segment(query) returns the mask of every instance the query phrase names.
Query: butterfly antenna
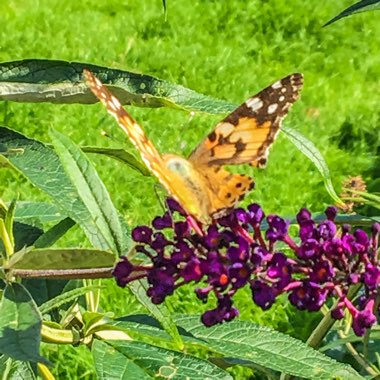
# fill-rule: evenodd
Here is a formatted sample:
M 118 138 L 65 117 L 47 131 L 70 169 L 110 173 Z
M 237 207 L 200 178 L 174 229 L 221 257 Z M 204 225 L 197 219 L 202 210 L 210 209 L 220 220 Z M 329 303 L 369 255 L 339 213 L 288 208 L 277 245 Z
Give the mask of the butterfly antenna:
M 157 183 L 155 183 L 153 188 L 157 199 L 161 207 L 163 212 L 165 212 L 168 207 L 166 202 L 165 200 L 165 205 L 161 198 L 160 193 L 159 195 L 158 189 L 161 188 L 161 185 Z
M 174 221 L 173 214 L 171 210 L 167 201 L 168 197 L 166 197 L 165 200 L 165 207 L 166 205 L 165 209 L 169 214 L 171 218 L 172 222 L 172 227 L 174 232 Z

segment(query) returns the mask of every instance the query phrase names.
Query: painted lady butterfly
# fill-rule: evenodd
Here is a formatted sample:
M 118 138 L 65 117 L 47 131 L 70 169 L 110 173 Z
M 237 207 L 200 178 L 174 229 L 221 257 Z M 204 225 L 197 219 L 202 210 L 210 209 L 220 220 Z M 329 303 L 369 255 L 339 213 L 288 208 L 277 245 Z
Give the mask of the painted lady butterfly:
M 254 166 L 262 167 L 266 164 L 270 147 L 278 134 L 282 120 L 286 115 L 292 105 L 298 98 L 303 85 L 303 75 L 298 73 L 292 74 L 276 82 L 249 99 L 219 123 L 206 139 L 199 144 L 187 159 L 171 154 L 160 155 L 152 143 L 147 137 L 142 129 L 122 106 L 117 98 L 111 94 L 101 82 L 89 70 L 84 70 L 84 75 L 89 86 L 94 94 L 105 106 L 139 151 L 145 164 L 167 190 L 169 194 L 179 202 L 188 214 L 202 223 L 209 224 L 213 219 L 227 214 L 254 186 L 253 179 L 245 175 L 231 173 L 224 169 L 224 165 L 249 163 Z

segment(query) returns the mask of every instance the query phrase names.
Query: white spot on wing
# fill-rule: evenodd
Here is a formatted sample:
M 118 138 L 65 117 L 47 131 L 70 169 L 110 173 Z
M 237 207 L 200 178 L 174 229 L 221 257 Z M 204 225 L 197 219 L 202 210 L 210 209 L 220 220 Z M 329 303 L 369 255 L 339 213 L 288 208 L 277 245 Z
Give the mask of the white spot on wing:
M 112 99 L 108 104 L 109 108 L 113 111 L 115 112 L 119 109 L 119 105 L 117 101 L 116 103 L 114 98 L 110 98 Z
M 218 131 L 224 135 L 225 136 L 227 136 L 232 133 L 235 128 L 235 126 L 229 123 L 223 122 L 219 124 L 218 125 Z
M 262 108 L 263 104 L 262 100 L 256 97 L 255 97 L 247 100 L 246 103 L 247 107 L 249 107 L 252 111 L 256 111 Z
M 282 84 L 280 79 L 279 81 L 275 82 L 272 86 L 273 89 L 278 89 L 282 87 Z
M 279 98 L 279 101 L 282 102 L 285 100 L 285 96 L 281 95 Z
M 272 114 L 277 110 L 278 106 L 278 105 L 279 104 L 275 103 L 273 104 L 272 104 L 268 106 L 268 111 L 267 109 L 268 114 Z

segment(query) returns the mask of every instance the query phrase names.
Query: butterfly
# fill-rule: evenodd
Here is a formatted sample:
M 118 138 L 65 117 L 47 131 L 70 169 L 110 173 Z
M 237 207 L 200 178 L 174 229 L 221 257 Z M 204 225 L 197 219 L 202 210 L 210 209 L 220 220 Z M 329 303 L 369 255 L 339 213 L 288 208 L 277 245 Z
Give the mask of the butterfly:
M 194 150 L 187 159 L 173 154 L 160 154 L 141 128 L 122 106 L 119 100 L 88 70 L 84 70 L 84 74 L 87 84 L 98 99 L 103 103 L 107 110 L 116 120 L 138 150 L 146 166 L 158 179 L 167 191 L 183 208 L 189 216 L 204 224 L 210 224 L 212 220 L 227 215 L 235 206 L 254 186 L 254 181 L 251 177 L 241 174 L 230 173 L 222 166 L 227 165 L 248 163 L 256 167 L 263 167 L 267 162 L 269 151 L 280 129 L 281 123 L 292 105 L 298 98 L 303 85 L 303 75 L 299 73 L 289 75 L 269 86 L 250 98 L 216 125 L 214 129 Z

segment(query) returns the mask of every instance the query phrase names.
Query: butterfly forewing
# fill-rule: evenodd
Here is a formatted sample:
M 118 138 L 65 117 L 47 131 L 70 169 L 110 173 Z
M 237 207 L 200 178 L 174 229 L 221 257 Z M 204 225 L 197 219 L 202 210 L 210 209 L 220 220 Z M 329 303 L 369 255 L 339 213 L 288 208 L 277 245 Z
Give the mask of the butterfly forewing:
M 142 159 L 146 165 L 159 180 L 164 187 L 170 192 L 171 181 L 169 173 L 166 168 L 163 160 L 159 153 L 151 142 L 147 137 L 141 127 L 137 123 L 122 106 L 119 100 L 115 96 L 111 94 L 98 78 L 96 78 L 89 70 L 84 70 L 84 73 L 87 83 L 96 97 L 103 103 L 109 113 L 115 118 L 119 125 L 139 151 Z
M 247 192 L 253 188 L 254 182 L 252 178 L 237 174 L 232 174 L 221 168 L 222 165 L 248 163 L 260 167 L 266 165 L 269 149 L 276 137 L 280 128 L 282 119 L 286 116 L 292 104 L 298 99 L 303 83 L 303 74 L 292 74 L 276 82 L 249 99 L 219 123 L 203 142 L 198 146 L 190 156 L 189 160 L 194 163 L 209 185 L 210 199 L 210 213 L 215 218 L 225 214 L 241 200 L 242 200 Z
M 207 165 L 218 165 L 248 163 L 257 166 L 265 166 L 269 150 L 277 135 L 283 119 L 288 112 L 292 104 L 298 99 L 300 91 L 303 85 L 303 75 L 297 73 L 288 76 L 276 82 L 249 99 L 221 121 L 202 143 L 198 146 L 190 156 L 188 160 Z

